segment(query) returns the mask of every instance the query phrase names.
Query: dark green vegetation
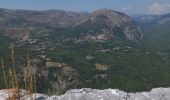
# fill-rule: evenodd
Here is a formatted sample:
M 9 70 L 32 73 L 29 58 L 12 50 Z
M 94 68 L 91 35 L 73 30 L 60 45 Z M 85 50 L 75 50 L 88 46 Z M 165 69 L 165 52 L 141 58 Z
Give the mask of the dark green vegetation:
M 42 61 L 36 65 L 37 73 L 42 74 L 42 77 L 37 77 L 38 91 L 41 92 L 49 92 L 45 90 L 55 87 L 51 85 L 53 81 L 55 82 L 59 80 L 58 77 L 54 77 L 54 73 L 61 73 L 61 77 L 69 83 L 66 88 L 60 90 L 64 91 L 71 88 L 82 88 L 84 87 L 104 89 L 105 88 L 116 88 L 121 89 L 127 91 L 139 91 L 148 90 L 154 87 L 163 87 L 170 86 L 170 62 L 169 64 L 170 58 L 170 51 L 169 31 L 167 30 L 162 31 L 161 29 L 153 30 L 145 34 L 143 40 L 137 43 L 129 41 L 113 38 L 105 42 L 87 41 L 75 43 L 73 41 L 65 42 L 58 42 L 56 43 L 62 43 L 53 49 L 47 48 L 44 50 L 31 50 L 24 48 L 17 48 L 17 55 L 16 53 L 18 59 L 21 64 L 21 67 L 23 62 L 24 64 L 24 60 L 18 58 L 24 58 L 28 54 L 32 56 L 32 58 L 37 58 Z M 56 67 L 49 68 L 45 67 L 45 59 L 39 57 L 38 55 L 45 55 L 53 61 L 66 63 L 74 69 L 79 74 L 72 79 L 74 80 L 68 80 L 68 76 L 62 76 L 61 68 L 54 68 Z M 3 58 L 10 57 L 9 44 L 2 43 L 8 39 L 4 38 L 4 41 L 1 41 L 1 49 L 0 53 Z M 105 64 L 111 67 L 106 70 L 102 71 L 96 69 L 94 63 Z M 44 77 L 42 71 L 46 71 L 50 74 Z M 89 55 L 94 58 L 89 60 L 85 57 Z M 10 60 L 8 59 L 6 63 L 10 68 L 9 64 Z M 1 76 L 1 81 L 3 84 L 3 79 Z M 55 41 L 54 39 L 50 41 Z

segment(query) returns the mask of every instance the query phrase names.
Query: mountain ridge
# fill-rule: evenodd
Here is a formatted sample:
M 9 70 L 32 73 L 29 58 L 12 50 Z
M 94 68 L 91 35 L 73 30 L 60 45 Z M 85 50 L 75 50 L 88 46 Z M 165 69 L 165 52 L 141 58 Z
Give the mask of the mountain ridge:
M 16 10 L 0 9 L 0 22 L 1 22 L 0 26 L 2 27 L 9 28 L 13 27 L 22 28 L 23 30 L 27 30 L 27 28 L 34 28 L 38 28 L 42 30 L 45 29 L 49 30 L 48 26 L 49 27 L 53 29 L 58 28 L 65 28 L 63 29 L 73 28 L 73 30 L 76 30 L 77 26 L 86 27 L 87 23 L 89 24 L 87 25 L 93 25 L 90 27 L 92 27 L 96 28 L 94 29 L 100 31 L 101 34 L 105 34 L 105 30 L 106 31 L 111 35 L 108 36 L 116 35 L 123 34 L 121 35 L 129 40 L 136 41 L 137 41 L 141 39 L 142 38 L 142 34 L 139 28 L 132 19 L 128 16 L 122 13 L 108 9 L 100 9 L 92 13 L 76 12 L 71 11 L 55 10 L 38 11 L 24 10 Z M 90 28 L 87 28 L 86 31 L 91 30 Z M 98 31 L 93 31 L 95 33 Z M 97 27 L 99 26 L 100 23 L 100 27 Z M 98 26 L 96 27 L 94 27 L 94 26 Z

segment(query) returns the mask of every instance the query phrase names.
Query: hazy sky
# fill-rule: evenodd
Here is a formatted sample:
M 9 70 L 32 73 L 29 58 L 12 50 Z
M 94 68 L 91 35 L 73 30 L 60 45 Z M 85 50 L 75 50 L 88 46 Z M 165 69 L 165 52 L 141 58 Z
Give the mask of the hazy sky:
M 155 14 L 170 13 L 170 0 L 0 0 L 0 8 L 20 9 L 39 10 L 40 10 L 59 9 L 73 11 L 80 11 L 91 12 L 98 9 L 107 8 L 123 12 L 130 14 Z

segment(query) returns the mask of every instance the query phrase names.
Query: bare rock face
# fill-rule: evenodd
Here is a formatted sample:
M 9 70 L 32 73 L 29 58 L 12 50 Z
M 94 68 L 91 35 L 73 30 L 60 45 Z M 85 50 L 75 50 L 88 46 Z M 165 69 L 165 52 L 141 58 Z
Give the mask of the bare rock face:
M 58 96 L 50 96 L 43 94 L 35 93 L 31 95 L 24 94 L 26 95 L 21 98 L 20 100 L 31 100 L 29 99 L 38 100 L 170 100 L 170 88 L 155 88 L 153 89 L 149 92 L 145 92 L 129 93 L 116 89 L 108 89 L 102 90 L 86 88 L 82 88 L 84 89 L 75 89 L 67 91 L 65 94 Z M 0 90 L 0 100 L 6 100 L 6 97 L 7 99 L 9 95 L 7 93 L 8 90 Z M 20 94 L 23 94 L 25 93 L 25 90 L 22 91 L 24 92 Z
M 91 14 L 90 13 L 89 19 L 84 22 L 88 23 L 86 22 L 94 23 L 98 21 L 99 22 L 101 22 L 102 20 L 103 28 L 100 30 L 105 30 L 102 32 L 106 34 L 105 31 L 106 31 L 111 34 L 115 36 L 119 36 L 124 35 L 127 39 L 131 40 L 136 41 L 140 40 L 142 37 L 141 31 L 140 29 L 130 17 L 122 13 L 108 9 L 100 9 L 102 10 L 98 10 Z
M 117 89 L 107 89 L 103 90 L 91 89 L 87 89 L 71 90 L 69 91 L 65 94 L 61 96 L 53 96 L 48 98 L 47 100 L 170 100 L 170 88 L 157 88 L 153 89 L 149 92 L 143 92 L 133 93 L 129 93 L 122 91 L 121 91 Z

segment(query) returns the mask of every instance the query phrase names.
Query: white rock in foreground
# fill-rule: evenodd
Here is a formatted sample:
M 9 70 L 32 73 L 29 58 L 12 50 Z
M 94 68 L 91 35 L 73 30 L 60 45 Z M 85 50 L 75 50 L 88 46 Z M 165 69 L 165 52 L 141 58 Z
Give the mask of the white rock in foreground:
M 146 92 L 128 93 L 124 92 L 117 89 L 107 89 L 103 90 L 93 89 L 86 88 L 82 89 L 75 89 L 67 91 L 64 95 L 56 96 L 48 96 L 44 94 L 40 94 L 36 93 L 31 95 L 31 96 L 27 95 L 24 96 L 20 99 L 23 100 L 30 100 L 30 97 L 32 96 L 33 99 L 40 100 L 170 100 L 170 88 L 155 88 L 150 91 L 151 92 Z M 4 90 L 0 90 L 0 100 L 6 100 L 7 96 L 8 96 L 6 91 Z

